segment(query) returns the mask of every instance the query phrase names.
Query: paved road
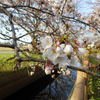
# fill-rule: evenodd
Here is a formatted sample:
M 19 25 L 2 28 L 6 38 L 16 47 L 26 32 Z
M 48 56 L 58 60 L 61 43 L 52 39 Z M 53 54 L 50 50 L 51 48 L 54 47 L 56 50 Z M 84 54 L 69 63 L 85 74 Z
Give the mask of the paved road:
M 0 51 L 0 54 L 5 53 L 14 53 L 14 51 Z

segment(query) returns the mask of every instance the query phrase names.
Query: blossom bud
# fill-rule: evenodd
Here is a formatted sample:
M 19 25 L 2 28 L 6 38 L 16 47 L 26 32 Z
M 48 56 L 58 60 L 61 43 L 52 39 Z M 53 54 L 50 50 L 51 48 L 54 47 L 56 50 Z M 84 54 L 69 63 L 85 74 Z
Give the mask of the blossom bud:
M 45 70 L 46 75 L 47 75 L 51 74 L 51 69 L 48 67 L 46 67 Z
M 60 44 L 60 40 L 59 41 L 58 39 L 56 43 L 58 47 Z
M 95 68 L 98 68 L 96 67 L 98 66 L 94 65 Z
M 66 70 L 66 75 L 70 76 L 68 75 L 70 75 L 70 71 L 68 70 Z
M 53 73 L 56 71 L 52 70 L 52 74 Z
M 61 74 L 61 71 L 57 71 L 58 74 Z
M 90 69 L 90 67 L 87 68 Z
M 32 71 L 31 70 L 30 75 L 33 75 L 35 73 Z
M 50 78 L 55 78 L 55 74 L 54 74 L 50 76 L 52 77 Z
M 66 73 L 67 72 L 63 71 L 63 75 L 66 75 Z

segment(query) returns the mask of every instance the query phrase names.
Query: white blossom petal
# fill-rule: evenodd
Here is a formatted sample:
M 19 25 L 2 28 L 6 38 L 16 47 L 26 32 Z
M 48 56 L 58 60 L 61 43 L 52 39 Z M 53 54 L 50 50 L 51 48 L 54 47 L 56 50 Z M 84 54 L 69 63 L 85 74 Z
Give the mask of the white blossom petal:
M 87 50 L 83 48 L 78 48 L 79 52 L 78 50 L 78 55 L 81 56 L 85 54 L 86 51 L 87 53 Z
M 57 46 L 56 51 L 60 52 L 59 51 L 62 49 L 58 46 Z
M 62 44 L 60 46 L 63 50 L 65 46 L 65 44 Z
M 41 43 L 44 39 L 44 37 L 40 37 L 40 41 Z
M 53 44 L 52 39 L 50 36 L 45 36 L 47 37 L 41 37 L 40 39 L 42 48 L 45 49 L 50 48 L 52 45 Z
M 56 58 L 57 54 L 56 48 L 54 47 L 49 48 L 47 49 L 48 59 L 53 60 Z
M 48 57 L 47 49 L 43 51 L 42 57 L 44 58 Z
M 68 44 L 68 45 L 65 46 L 64 51 L 66 54 L 72 53 L 73 51 L 73 50 L 72 46 Z
M 54 65 L 59 64 L 62 66 L 69 64 L 68 57 L 66 55 L 62 54 L 61 54 L 57 56 L 56 59 L 53 60 Z

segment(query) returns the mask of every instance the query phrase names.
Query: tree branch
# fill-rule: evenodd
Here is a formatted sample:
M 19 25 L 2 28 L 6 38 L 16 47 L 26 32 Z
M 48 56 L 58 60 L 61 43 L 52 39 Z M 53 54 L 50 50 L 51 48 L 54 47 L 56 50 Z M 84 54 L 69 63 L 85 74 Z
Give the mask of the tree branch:
M 68 66 L 66 67 L 74 70 L 81 71 L 93 76 L 100 78 L 100 75 L 96 73 L 88 71 L 89 70 L 85 70 L 77 67 L 72 66 Z M 19 62 L 26 61 L 33 61 L 37 62 L 46 63 L 46 61 L 42 59 L 32 58 L 17 58 L 17 60 L 21 61 Z M 55 68 L 55 69 L 59 69 L 57 68 L 59 67 Z
M 44 9 L 40 9 L 33 7 L 21 5 L 16 5 L 18 6 L 14 5 L 12 6 L 7 6 L 2 8 L 19 8 L 17 7 L 21 8 L 25 7 L 39 11 L 50 15 L 52 16 L 56 16 L 54 14 L 43 10 Z M 72 19 L 76 22 L 78 22 L 93 28 L 94 29 L 98 32 L 100 33 L 100 31 L 96 28 L 92 26 L 88 23 L 82 21 L 78 19 L 73 18 L 75 17 L 70 17 L 62 16 L 61 19 Z M 0 7 L 1 9 L 1 5 Z
M 14 45 L 6 44 L 0 44 L 0 47 L 5 47 L 14 48 Z
M 13 39 L 13 38 L 5 34 L 1 33 L 0 34 L 7 37 L 11 39 Z

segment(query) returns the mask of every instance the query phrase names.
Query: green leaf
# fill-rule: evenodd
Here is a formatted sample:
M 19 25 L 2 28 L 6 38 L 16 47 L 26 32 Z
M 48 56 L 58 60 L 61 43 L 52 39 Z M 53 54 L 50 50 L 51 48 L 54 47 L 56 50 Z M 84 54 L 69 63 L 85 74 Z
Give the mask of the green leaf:
M 64 38 L 67 39 L 70 34 L 71 33 L 69 33 L 65 35 Z
M 62 38 L 60 38 L 60 42 L 63 42 L 65 40 Z

